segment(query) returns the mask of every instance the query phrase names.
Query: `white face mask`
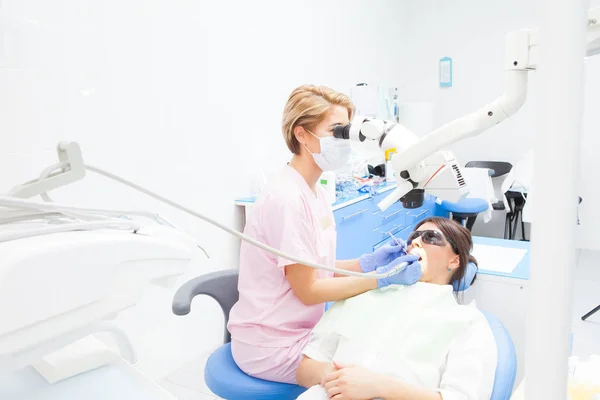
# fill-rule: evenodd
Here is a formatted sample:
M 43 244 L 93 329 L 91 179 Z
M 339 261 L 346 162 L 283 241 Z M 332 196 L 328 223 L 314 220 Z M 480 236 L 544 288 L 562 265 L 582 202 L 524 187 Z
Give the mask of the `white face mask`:
M 319 139 L 321 152 L 319 153 L 311 153 L 304 143 L 304 146 L 313 157 L 318 167 L 323 171 L 331 171 L 336 170 L 346 164 L 350 156 L 351 148 L 349 141 L 344 139 L 339 139 L 332 136 L 324 137 L 319 137 L 310 131 L 306 130 L 318 139 Z

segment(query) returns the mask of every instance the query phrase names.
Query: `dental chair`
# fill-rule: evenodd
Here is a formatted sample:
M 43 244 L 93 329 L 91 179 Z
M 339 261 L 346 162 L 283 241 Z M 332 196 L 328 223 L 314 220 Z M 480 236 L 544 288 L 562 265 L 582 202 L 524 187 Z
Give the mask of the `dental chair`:
M 191 310 L 191 303 L 196 295 L 207 295 L 217 301 L 223 312 L 225 319 L 224 344 L 210 355 L 206 364 L 204 376 L 207 385 L 214 394 L 226 400 L 290 400 L 295 399 L 307 389 L 300 386 L 266 381 L 248 376 L 238 368 L 232 357 L 230 343 L 231 337 L 226 328 L 230 310 L 239 297 L 237 286 L 238 278 L 238 270 L 223 270 L 198 277 L 184 284 L 175 294 L 172 306 L 173 312 L 177 315 L 187 315 Z M 494 335 L 498 350 L 498 362 L 496 370 L 494 387 L 491 400 L 508 400 L 512 393 L 516 375 L 516 353 L 511 337 L 499 319 L 492 315 L 484 312 Z

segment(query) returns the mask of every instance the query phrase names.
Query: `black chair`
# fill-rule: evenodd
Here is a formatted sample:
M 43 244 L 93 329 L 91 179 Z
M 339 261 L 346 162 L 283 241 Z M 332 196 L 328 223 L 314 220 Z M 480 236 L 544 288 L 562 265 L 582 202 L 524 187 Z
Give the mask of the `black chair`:
M 508 174 L 512 168 L 512 164 L 507 162 L 495 161 L 470 161 L 464 166 L 468 168 L 486 168 L 490 170 L 490 178 L 496 178 Z M 507 227 L 512 226 L 512 222 L 514 218 L 511 205 L 511 211 L 508 212 L 505 223 L 505 231 L 504 238 L 507 239 L 507 232 L 512 231 Z M 500 200 L 492 205 L 494 210 L 505 210 L 504 202 Z M 468 217 L 466 225 L 470 231 L 473 226 L 477 216 Z M 512 205 L 512 204 L 509 199 L 509 204 Z M 511 221 L 509 226 L 509 220 Z
M 525 232 L 525 225 L 522 217 L 522 213 L 527 197 L 526 193 L 511 191 L 507 191 L 505 195 L 509 205 L 510 209 L 506 216 L 504 238 L 512 240 L 516 238 L 517 229 L 520 221 L 521 231 L 521 240 L 526 241 Z

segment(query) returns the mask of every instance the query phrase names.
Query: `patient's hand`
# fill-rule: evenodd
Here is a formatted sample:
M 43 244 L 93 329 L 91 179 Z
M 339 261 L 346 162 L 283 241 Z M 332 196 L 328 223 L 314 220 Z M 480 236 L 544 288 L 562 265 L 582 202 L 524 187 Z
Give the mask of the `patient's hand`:
M 344 366 L 334 363 L 335 367 L 335 371 L 326 376 L 324 387 L 327 392 L 328 398 L 331 399 L 336 395 L 335 400 L 369 400 L 375 398 L 380 397 L 380 386 L 384 377 L 369 370 L 358 366 Z
M 324 388 L 327 382 L 326 378 L 337 370 L 336 366 L 332 363 L 324 367 L 324 373 L 321 381 L 320 384 Z

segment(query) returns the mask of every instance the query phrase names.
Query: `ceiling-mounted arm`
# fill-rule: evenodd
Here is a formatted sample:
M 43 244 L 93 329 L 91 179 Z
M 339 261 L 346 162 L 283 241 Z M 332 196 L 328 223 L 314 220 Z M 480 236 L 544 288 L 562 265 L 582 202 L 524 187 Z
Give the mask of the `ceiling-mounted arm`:
M 504 92 L 499 98 L 476 111 L 463 117 L 448 123 L 421 138 L 417 143 L 404 149 L 393 157 L 392 163 L 396 171 L 410 170 L 423 160 L 440 150 L 458 141 L 478 134 L 503 121 L 515 113 L 525 102 L 528 82 L 527 75 L 529 71 L 536 68 L 530 61 L 531 48 L 537 47 L 537 32 L 529 30 L 519 30 L 507 34 L 506 41 Z

